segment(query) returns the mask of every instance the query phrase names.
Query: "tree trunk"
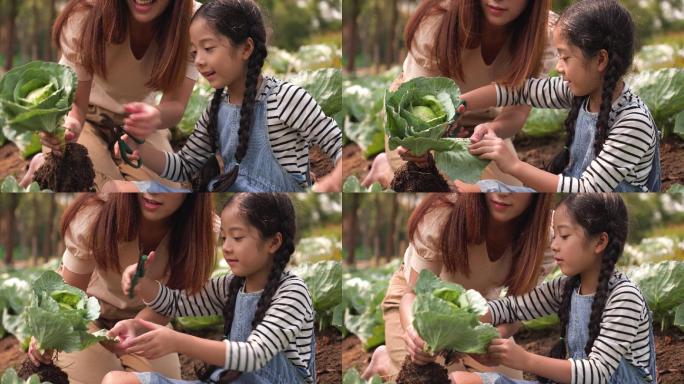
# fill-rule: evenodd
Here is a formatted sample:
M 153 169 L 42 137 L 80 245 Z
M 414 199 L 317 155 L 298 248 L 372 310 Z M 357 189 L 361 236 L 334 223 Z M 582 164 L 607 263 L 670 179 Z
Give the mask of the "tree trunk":
M 10 203 L 8 208 L 7 217 L 7 223 L 5 245 L 5 257 L 4 262 L 7 267 L 11 266 L 13 262 L 13 253 L 15 244 L 15 240 L 17 235 L 16 220 L 15 212 L 19 202 L 19 195 L 13 193 L 8 196 Z
M 397 219 L 397 215 L 399 206 L 397 196 L 396 194 L 392 194 L 391 207 L 391 213 L 389 216 L 389 226 L 386 238 L 387 239 L 386 248 L 386 261 L 389 262 L 395 256 L 396 252 L 396 246 L 398 239 L 396 228 Z
M 347 60 L 345 70 L 349 73 L 354 73 L 355 69 L 355 59 L 358 52 L 358 19 L 361 9 L 361 5 L 359 0 L 350 0 L 349 3 L 351 8 L 348 14 L 348 17 L 343 17 L 343 37 L 344 55 Z
M 37 1 L 33 0 L 32 6 L 33 20 L 32 49 L 31 56 L 32 60 L 36 60 L 41 59 L 41 32 L 40 13 L 37 5 Z
M 56 213 L 57 203 L 54 194 L 49 194 L 49 213 L 47 217 L 47 222 L 45 226 L 45 232 L 43 246 L 43 256 L 44 262 L 47 262 L 52 254 L 52 250 L 57 241 L 57 233 L 54 228 L 54 224 Z
M 375 214 L 376 212 L 373 234 L 374 264 L 375 266 L 379 265 L 381 254 L 382 226 L 383 220 L 382 195 L 384 194 L 376 193 L 375 196 Z
M 398 41 L 396 35 L 398 19 L 399 15 L 398 4 L 398 0 L 391 0 L 391 17 L 389 25 L 389 34 L 387 40 L 387 49 L 386 53 L 385 64 L 390 67 L 394 64 L 397 57 L 396 51 L 398 50 Z
M 343 211 L 343 243 L 346 250 L 346 264 L 350 266 L 354 265 L 355 261 L 355 251 L 357 244 L 357 234 L 359 198 L 360 199 L 359 194 L 354 193 L 345 200 L 349 202 L 349 206 L 345 205 Z
M 18 12 L 18 0 L 10 0 L 10 11 L 8 16 L 9 20 L 8 23 L 8 40 L 7 49 L 5 53 L 5 71 L 11 70 L 13 66 L 13 62 L 16 40 L 16 20 Z
M 382 39 L 382 29 L 384 26 L 381 7 L 380 6 L 380 0 L 375 0 L 374 4 L 375 18 L 375 31 L 373 41 L 373 61 L 376 74 L 380 72 L 380 65 L 382 64 L 381 47 L 385 43 Z

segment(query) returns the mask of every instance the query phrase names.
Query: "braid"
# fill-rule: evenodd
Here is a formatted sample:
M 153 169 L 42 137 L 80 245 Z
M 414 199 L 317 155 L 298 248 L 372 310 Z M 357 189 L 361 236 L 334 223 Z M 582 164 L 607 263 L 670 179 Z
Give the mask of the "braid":
M 612 97 L 617 84 L 621 76 L 619 72 L 620 65 L 618 56 L 609 54 L 608 66 L 603 79 L 602 97 L 600 110 L 598 115 L 594 145 L 594 156 L 598 156 L 608 135 L 609 125 L 608 127 L 609 118 L 612 107 Z
M 214 155 L 205 164 L 195 176 L 192 181 L 194 191 L 207 191 L 209 182 L 215 177 L 220 174 L 220 167 L 217 159 L 215 155 L 217 149 L 217 143 L 219 142 L 218 125 L 218 117 L 220 106 L 224 96 L 224 88 L 216 89 L 211 101 L 208 114 L 207 130 L 211 143 L 211 151 Z
M 258 302 L 254 317 L 252 323 L 252 327 L 254 330 L 263 319 L 267 310 L 270 306 L 272 299 L 280 285 L 280 281 L 285 268 L 287 265 L 294 250 L 294 246 L 293 239 L 289 238 L 287 239 L 283 239 L 283 243 L 274 257 L 273 265 L 269 274 L 267 283 Z
M 565 145 L 561 153 L 555 156 L 547 167 L 547 171 L 556 174 L 561 174 L 567 167 L 570 161 L 570 149 L 571 145 L 574 140 L 575 128 L 576 121 L 581 107 L 585 98 L 586 97 L 574 97 L 573 99 L 571 108 L 567 117 L 564 122 L 564 127 L 566 134 L 566 138 Z
M 594 342 L 600 331 L 600 325 L 606 303 L 609 293 L 609 282 L 615 268 L 615 265 L 621 253 L 621 248 L 620 241 L 611 237 L 611 239 L 602 257 L 601 267 L 598 280 L 597 290 L 594 296 L 590 318 L 589 329 L 589 336 L 585 347 L 585 351 L 588 357 L 592 348 Z

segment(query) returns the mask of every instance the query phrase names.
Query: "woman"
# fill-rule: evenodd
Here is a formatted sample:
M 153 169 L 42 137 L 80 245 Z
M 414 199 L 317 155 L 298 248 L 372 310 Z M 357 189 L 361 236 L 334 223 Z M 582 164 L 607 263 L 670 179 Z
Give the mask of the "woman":
M 156 180 L 178 188 L 179 184 L 161 180 L 155 173 L 127 159 L 115 159 L 112 154 L 113 146 L 121 132 L 117 132 L 119 126 L 134 137 L 149 136 L 147 140 L 162 150 L 171 151 L 169 129 L 181 120 L 198 74 L 189 57 L 189 27 L 194 2 L 190 0 L 144 2 L 137 0 L 71 0 L 57 19 L 53 28 L 53 42 L 63 54 L 59 63 L 73 68 L 79 80 L 74 103 L 64 122 L 66 142 L 76 141 L 87 148 L 95 170 L 95 186 L 98 191 L 108 180 Z M 41 133 L 42 142 L 46 149 L 59 153 L 61 138 Z M 22 184 L 30 183 L 35 169 L 43 162 L 43 156 L 36 156 Z M 160 102 L 155 101 L 157 92 L 163 93 Z
M 412 327 L 413 318 L 411 308 L 415 296 L 413 288 L 421 270 L 428 269 L 445 281 L 457 283 L 468 289 L 475 289 L 488 299 L 497 299 L 505 286 L 509 295 L 528 292 L 536 286 L 541 276 L 547 273 L 553 264 L 551 253 L 545 251 L 548 245 L 551 213 L 552 194 L 525 194 L 493 193 L 488 194 L 432 194 L 425 198 L 412 214 L 408 224 L 410 244 L 404 255 L 404 262 L 392 278 L 382 305 L 385 324 L 385 345 L 376 349 L 364 377 L 380 374 L 383 378 L 396 376 L 407 354 L 414 362 L 425 363 L 434 359 L 422 351 L 423 342 Z M 509 377 L 522 377 L 520 373 L 505 367 L 487 367 L 467 357 L 447 368 L 451 371 L 473 369 L 480 371 L 494 370 L 506 373 Z M 519 324 L 499 326 L 503 338 L 509 337 L 519 328 Z
M 496 81 L 511 85 L 518 85 L 528 78 L 550 70 L 555 66 L 556 51 L 548 42 L 557 16 L 550 11 L 550 0 L 462 0 L 456 1 L 424 0 L 408 21 L 405 31 L 405 44 L 410 48 L 403 65 L 403 74 L 391 85 L 394 89 L 404 82 L 417 77 L 431 77 L 440 76 L 452 78 L 463 93 Z M 467 113 L 458 121 L 463 132 L 473 132 L 473 141 L 490 131 L 502 137 L 510 138 L 522 128 L 531 109 L 525 105 L 498 109 L 492 108 Z M 416 157 L 402 148 L 390 152 L 386 142 L 386 152 L 377 156 L 369 174 L 362 184 L 369 185 L 376 180 L 388 186 L 395 171 L 406 161 L 412 161 L 420 165 L 427 165 L 427 156 Z M 522 185 L 517 180 L 499 171 L 493 164 L 483 171 L 482 179 L 498 179 L 509 185 Z
M 211 196 L 207 194 L 114 194 L 108 195 L 82 194 L 68 207 L 62 219 L 62 232 L 66 248 L 62 260 L 60 272 L 66 282 L 97 298 L 100 304 L 100 318 L 89 326 L 90 331 L 110 329 L 118 320 L 140 318 L 164 325 L 168 323 L 167 319 L 146 308 L 139 297 L 131 297 L 121 290 L 122 271 L 128 266 L 137 263 L 141 254 L 156 252 L 155 261 L 146 272 L 146 276 L 170 286 L 197 293 L 209 279 L 214 265 L 215 234 Z M 180 366 L 177 354 L 170 354 L 155 360 L 149 360 L 134 354 L 126 354 L 112 345 L 96 344 L 80 352 L 60 354 L 57 363 L 68 375 L 71 383 L 99 383 L 108 372 L 114 370 L 143 371 L 158 371 L 175 378 L 180 378 Z M 50 363 L 51 351 L 41 355 L 33 342 L 29 350 L 29 358 L 35 363 Z

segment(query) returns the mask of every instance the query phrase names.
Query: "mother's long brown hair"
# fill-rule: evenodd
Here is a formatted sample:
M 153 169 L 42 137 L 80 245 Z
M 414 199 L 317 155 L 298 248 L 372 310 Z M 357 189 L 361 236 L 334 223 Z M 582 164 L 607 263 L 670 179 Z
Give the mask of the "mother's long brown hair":
M 423 200 L 413 212 L 408 223 L 409 238 L 412 242 L 420 223 L 425 216 L 434 209 L 446 209 L 450 212 L 439 237 L 440 251 L 446 270 L 451 273 L 459 272 L 468 277 L 471 271 L 469 266 L 467 249 L 469 244 L 480 244 L 485 241 L 489 213 L 486 203 L 486 193 L 459 194 L 457 198 L 452 200 L 445 194 L 431 194 Z M 513 236 L 515 243 L 512 249 L 513 263 L 504 285 L 508 287 L 508 295 L 518 295 L 528 292 L 537 285 L 544 252 L 548 246 L 553 194 L 534 193 L 529 207 L 517 218 L 516 231 Z
M 86 11 L 80 38 L 79 62 L 91 73 L 95 73 L 105 78 L 107 74 L 106 57 L 106 44 L 122 44 L 129 33 L 130 11 L 125 0 L 99 0 L 94 2 L 86 0 L 70 0 L 55 22 L 52 31 L 53 44 L 61 50 L 61 39 L 62 32 L 70 16 L 79 11 Z M 193 10 L 193 0 L 173 0 L 157 20 L 158 31 L 155 36 L 158 46 L 150 80 L 145 85 L 154 90 L 168 91 L 178 88 L 183 82 L 189 60 L 189 28 Z
M 480 0 L 453 0 L 444 5 L 444 0 L 424 0 L 410 18 L 405 28 L 404 37 L 407 48 L 411 49 L 415 35 L 421 24 L 427 17 L 438 15 L 444 16 L 435 36 L 434 54 L 440 71 L 444 76 L 466 80 L 462 68 L 461 53 L 464 48 L 473 48 L 479 46 L 481 42 L 484 16 Z M 551 0 L 528 0 L 526 7 L 519 17 L 513 21 L 510 29 L 511 41 L 510 49 L 512 60 L 503 79 L 496 80 L 505 85 L 519 86 L 528 78 L 539 73 L 542 67 L 542 58 L 547 38 L 547 26 Z
M 215 265 L 215 247 L 216 237 L 213 230 L 213 203 L 209 194 L 195 193 L 188 194 L 179 208 L 172 216 L 168 247 L 169 257 L 167 272 L 169 276 L 167 286 L 177 289 L 185 289 L 192 293 L 198 292 L 210 277 Z M 124 241 L 131 241 L 136 238 L 140 230 L 141 211 L 137 194 L 129 193 L 110 194 L 105 200 L 99 194 L 79 194 L 67 208 L 62 218 L 61 231 L 63 236 L 79 212 L 85 207 L 96 206 L 100 208 L 89 230 L 89 245 L 98 267 L 104 270 L 114 270 L 122 272 L 119 262 L 118 243 Z

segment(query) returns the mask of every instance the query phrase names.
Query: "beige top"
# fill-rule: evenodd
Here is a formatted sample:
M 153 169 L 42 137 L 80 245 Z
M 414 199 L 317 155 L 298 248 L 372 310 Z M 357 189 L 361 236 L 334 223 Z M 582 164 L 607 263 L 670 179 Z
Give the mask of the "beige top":
M 79 81 L 86 81 L 93 80 L 89 103 L 119 114 L 124 114 L 123 105 L 132 102 L 143 102 L 154 105 L 158 92 L 144 85 L 151 79 L 155 57 L 158 50 L 158 45 L 154 39 L 141 59 L 136 59 L 131 49 L 129 35 L 122 44 L 109 44 L 106 48 L 107 79 L 89 72 L 78 62 L 78 53 L 80 49 L 80 38 L 82 34 L 82 24 L 87 14 L 86 10 L 70 15 L 60 37 L 62 49 L 62 56 L 59 63 L 73 68 L 77 75 Z M 192 60 L 189 56 L 185 77 L 196 81 L 199 76 Z M 195 10 L 201 5 L 195 1 Z
M 512 266 L 512 255 L 510 247 L 506 249 L 501 257 L 495 261 L 490 261 L 487 252 L 486 243 L 478 244 L 471 244 L 467 247 L 470 276 L 466 277 L 462 272 L 451 273 L 444 268 L 439 243 L 441 233 L 449 214 L 449 208 L 436 208 L 427 213 L 419 224 L 413 241 L 406 250 L 404 256 L 404 265 L 411 268 L 404 268 L 405 278 L 409 281 L 411 269 L 417 272 L 427 269 L 439 276 L 441 280 L 457 283 L 468 289 L 474 289 L 481 293 L 488 300 L 499 298 L 507 276 Z M 554 269 L 555 264 L 552 252 L 548 247 L 544 253 L 540 280 Z
M 402 82 L 418 77 L 428 77 L 443 76 L 437 65 L 437 60 L 434 55 L 435 40 L 444 15 L 433 15 L 425 18 L 420 25 L 415 34 L 412 46 L 403 64 Z M 466 77 L 465 82 L 454 78 L 462 94 L 500 80 L 508 69 L 511 59 L 509 47 L 510 38 L 493 62 L 488 65 L 483 60 L 481 47 L 470 49 L 466 48 L 462 52 L 462 71 Z M 558 17 L 555 13 L 550 12 L 547 32 L 548 38 L 543 57 L 543 73 L 547 73 L 556 66 L 556 51 L 552 44 L 552 32 Z M 471 126 L 493 120 L 502 108 L 493 108 L 465 113 L 460 123 L 465 126 Z
M 133 317 L 146 306 L 137 295 L 132 300 L 121 289 L 121 274 L 115 270 L 104 271 L 97 267 L 94 257 L 88 243 L 91 226 L 100 210 L 99 206 L 88 206 L 81 209 L 71 222 L 65 233 L 64 238 L 66 249 L 62 258 L 63 267 L 74 273 L 81 274 L 92 274 L 86 293 L 99 299 L 101 307 L 101 317 L 110 320 L 118 320 Z M 168 249 L 169 237 L 168 233 L 157 246 L 155 260 L 146 271 L 146 277 L 166 283 L 169 276 L 164 273 L 168 264 L 169 254 Z M 128 242 L 120 242 L 118 246 L 119 262 L 122 271 L 130 265 L 137 263 L 140 255 L 138 238 Z

